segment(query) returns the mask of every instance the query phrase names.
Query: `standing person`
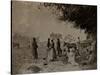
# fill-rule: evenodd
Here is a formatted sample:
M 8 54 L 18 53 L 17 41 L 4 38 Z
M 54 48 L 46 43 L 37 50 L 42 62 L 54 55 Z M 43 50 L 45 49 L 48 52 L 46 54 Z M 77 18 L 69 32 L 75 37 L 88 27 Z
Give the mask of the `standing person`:
M 48 38 L 47 47 L 49 50 L 50 48 L 50 38 Z
M 52 55 L 52 51 L 50 51 L 51 46 L 50 42 L 50 38 L 48 38 L 47 45 L 47 50 L 46 57 L 46 61 L 44 62 L 49 62 L 52 58 L 51 59 Z
M 38 54 L 37 50 L 38 46 L 36 40 L 36 38 L 33 38 L 32 47 L 33 51 L 32 49 L 33 53 L 34 59 L 38 59 Z
M 52 60 L 55 60 L 56 58 L 56 51 L 54 45 L 55 47 L 54 42 L 55 41 L 51 40 L 51 46 L 52 56 Z
M 62 45 L 60 43 L 60 39 L 57 39 L 57 48 L 58 56 L 61 56 L 62 52 L 60 45 Z
M 67 44 L 68 43 L 64 42 L 62 52 L 63 62 L 64 64 L 68 63 L 68 54 L 67 56 L 68 52 L 68 49 Z
M 53 52 L 54 44 L 52 40 L 51 42 L 49 38 L 48 40 L 47 47 L 47 60 L 48 62 L 52 60 L 53 60 Z

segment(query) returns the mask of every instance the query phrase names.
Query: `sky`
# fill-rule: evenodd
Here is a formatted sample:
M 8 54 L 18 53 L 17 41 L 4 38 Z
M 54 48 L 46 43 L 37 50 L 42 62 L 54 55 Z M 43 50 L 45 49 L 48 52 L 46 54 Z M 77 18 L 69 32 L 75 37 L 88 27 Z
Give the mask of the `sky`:
M 84 30 L 77 29 L 72 26 L 76 23 L 67 21 L 66 22 L 64 21 L 59 21 L 56 15 L 52 13 L 52 10 L 49 10 L 49 9 L 42 6 L 39 6 L 39 3 L 33 2 L 15 2 L 15 0 L 12 4 L 12 33 L 19 33 L 26 36 L 31 37 L 40 37 L 40 41 L 44 41 L 47 40 L 48 36 L 49 38 L 50 33 L 54 32 L 55 33 L 61 33 L 63 36 L 64 37 L 70 34 L 71 35 L 77 40 L 77 37 L 80 37 L 81 40 L 85 40 L 86 38 L 86 33 L 85 35 Z

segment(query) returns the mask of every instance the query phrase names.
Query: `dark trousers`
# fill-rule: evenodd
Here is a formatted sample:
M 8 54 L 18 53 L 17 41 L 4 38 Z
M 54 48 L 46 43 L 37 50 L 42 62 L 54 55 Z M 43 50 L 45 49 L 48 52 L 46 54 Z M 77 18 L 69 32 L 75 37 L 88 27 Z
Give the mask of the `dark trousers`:
M 57 48 L 58 54 L 58 56 L 61 56 L 62 55 L 62 51 L 61 48 Z
M 38 55 L 37 48 L 33 48 L 33 55 L 34 59 L 38 59 Z

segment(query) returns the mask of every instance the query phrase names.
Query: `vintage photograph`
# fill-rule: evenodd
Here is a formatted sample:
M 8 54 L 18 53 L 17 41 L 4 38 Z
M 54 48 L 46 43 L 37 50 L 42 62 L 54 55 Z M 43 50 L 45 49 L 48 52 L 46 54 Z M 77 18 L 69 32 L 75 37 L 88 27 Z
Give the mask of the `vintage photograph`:
M 11 36 L 11 41 L 12 45 L 11 50 L 11 56 L 12 60 L 11 63 L 12 71 L 12 75 L 21 74 L 28 74 L 41 73 L 60 72 L 74 71 L 87 70 L 96 70 L 97 68 L 97 6 L 95 5 L 84 5 L 57 3 L 33 2 L 35 1 L 12 1 L 11 4 L 11 24 L 11 31 L 12 29 Z

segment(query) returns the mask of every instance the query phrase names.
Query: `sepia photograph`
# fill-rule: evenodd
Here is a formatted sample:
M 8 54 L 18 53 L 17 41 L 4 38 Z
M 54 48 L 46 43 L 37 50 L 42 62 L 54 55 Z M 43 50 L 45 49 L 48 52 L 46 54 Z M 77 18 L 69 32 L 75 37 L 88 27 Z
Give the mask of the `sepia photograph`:
M 88 5 L 59 3 L 38 2 L 30 1 L 17 1 L 12 0 L 11 3 L 11 60 L 11 70 L 12 75 L 21 74 L 28 74 L 41 73 L 60 72 L 77 71 L 92 70 L 96 70 L 97 68 L 97 6 L 95 5 Z

